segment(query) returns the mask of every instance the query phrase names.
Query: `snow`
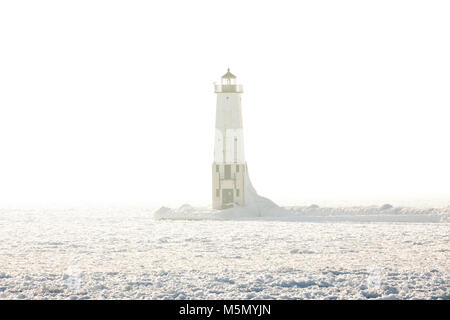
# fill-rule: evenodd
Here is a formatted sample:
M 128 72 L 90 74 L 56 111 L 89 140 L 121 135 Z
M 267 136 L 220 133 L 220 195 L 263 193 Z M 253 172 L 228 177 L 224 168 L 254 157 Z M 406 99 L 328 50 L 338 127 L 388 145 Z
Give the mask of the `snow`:
M 269 210 L 250 210 L 246 213 L 245 208 L 233 208 L 222 212 L 186 205 L 176 209 L 119 208 L 25 209 L 0 209 L 0 299 L 289 299 L 450 299 L 450 236 L 448 218 L 449 208 L 432 209 L 376 207 L 324 208 L 316 206 L 281 208 L 276 206 Z
M 306 206 L 280 207 L 272 203 L 267 206 L 258 206 L 250 205 L 242 207 L 238 206 L 224 210 L 213 210 L 209 208 L 194 208 L 188 205 L 184 205 L 177 209 L 162 207 L 154 212 L 155 219 L 181 220 L 260 220 L 283 221 L 312 222 L 417 222 L 433 222 L 437 223 L 450 221 L 450 207 L 425 209 L 421 208 L 399 207 L 394 207 L 386 208 L 386 204 L 380 207 L 376 206 L 360 207 L 339 207 L 335 208 L 327 207 L 322 208 L 316 205 Z
M 271 200 L 259 195 L 253 186 L 249 177 L 247 168 L 245 179 L 245 206 L 240 206 L 236 205 L 232 208 L 224 210 L 213 210 L 210 208 L 195 208 L 188 204 L 183 205 L 177 209 L 173 209 L 166 207 L 162 207 L 158 210 L 154 212 L 154 219 L 181 220 L 261 220 L 284 221 L 313 222 L 450 222 L 450 206 L 442 208 L 429 208 L 425 209 L 402 207 L 395 207 L 389 204 L 385 204 L 381 206 L 359 207 L 323 208 L 314 204 L 309 206 L 281 207 L 276 204 Z

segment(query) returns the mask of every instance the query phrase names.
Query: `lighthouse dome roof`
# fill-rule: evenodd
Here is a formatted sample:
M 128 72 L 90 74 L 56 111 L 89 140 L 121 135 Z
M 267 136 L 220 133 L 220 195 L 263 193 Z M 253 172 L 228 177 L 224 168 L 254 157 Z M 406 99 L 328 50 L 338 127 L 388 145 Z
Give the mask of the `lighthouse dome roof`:
M 222 76 L 223 80 L 224 78 L 229 79 L 236 79 L 236 76 L 230 72 L 230 70 L 228 67 L 227 73 Z

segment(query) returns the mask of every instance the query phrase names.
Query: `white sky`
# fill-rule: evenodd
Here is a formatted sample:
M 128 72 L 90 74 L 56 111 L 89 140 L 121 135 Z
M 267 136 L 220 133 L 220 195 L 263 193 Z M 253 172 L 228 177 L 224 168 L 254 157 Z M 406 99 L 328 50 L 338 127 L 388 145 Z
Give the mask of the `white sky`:
M 0 204 L 68 203 L 177 205 L 185 203 L 210 205 L 216 97 L 212 85 L 229 67 L 244 85 L 243 114 L 246 156 L 252 180 L 259 193 L 281 204 L 376 204 L 380 203 L 450 205 L 450 1 L 440 1 L 92 1 L 1 1 L 0 6 Z

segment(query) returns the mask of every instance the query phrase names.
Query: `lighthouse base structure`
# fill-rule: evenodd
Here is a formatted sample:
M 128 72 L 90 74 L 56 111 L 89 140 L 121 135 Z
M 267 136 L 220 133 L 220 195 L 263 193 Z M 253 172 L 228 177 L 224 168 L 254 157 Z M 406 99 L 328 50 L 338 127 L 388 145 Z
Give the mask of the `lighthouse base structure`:
M 280 207 L 271 200 L 261 196 L 258 194 L 253 186 L 249 177 L 247 164 L 223 164 L 213 163 L 213 193 L 212 197 L 213 209 L 219 210 L 232 208 L 249 210 L 254 211 L 255 216 L 260 216 L 261 212 L 266 210 Z
M 245 205 L 245 196 L 246 198 L 245 186 L 246 164 L 227 164 L 213 163 L 212 170 L 212 186 L 213 184 L 212 193 L 212 203 L 214 209 L 226 209 L 234 206 L 235 204 L 240 205 Z
M 242 203 L 238 204 L 236 200 L 232 203 L 228 203 L 227 208 L 220 206 L 211 211 L 211 207 L 193 207 L 188 204 L 183 205 L 177 209 L 162 207 L 153 214 L 154 218 L 159 219 L 184 220 L 186 219 L 193 220 L 202 220 L 206 219 L 219 220 L 229 220 L 256 219 L 288 219 L 292 217 L 292 213 L 284 208 L 279 206 L 269 199 L 261 196 L 257 193 L 251 182 L 247 165 L 242 165 L 245 170 L 238 169 L 243 173 L 241 182 L 243 187 L 243 194 Z M 230 188 L 223 188 L 225 190 Z

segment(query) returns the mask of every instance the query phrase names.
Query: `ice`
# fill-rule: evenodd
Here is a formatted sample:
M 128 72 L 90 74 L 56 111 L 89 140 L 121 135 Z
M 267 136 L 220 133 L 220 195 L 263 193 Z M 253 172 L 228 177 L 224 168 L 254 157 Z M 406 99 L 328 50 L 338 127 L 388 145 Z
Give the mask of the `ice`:
M 142 208 L 11 209 L 0 209 L 0 299 L 300 299 L 450 299 L 450 237 L 448 220 L 432 221 L 429 217 L 442 217 L 448 214 L 448 208 L 437 209 L 360 207 L 352 208 L 324 208 L 313 206 L 284 208 L 284 213 L 295 218 L 252 216 L 242 219 L 229 215 L 216 220 L 212 209 L 185 206 L 180 210 L 166 209 L 164 214 L 169 215 L 176 211 L 182 220 L 154 219 L 153 210 Z M 384 216 L 407 216 L 407 222 L 378 222 Z M 207 216 L 206 220 L 186 220 L 194 215 Z M 426 222 L 417 222 L 414 216 L 428 217 Z M 303 221 L 304 216 L 313 221 Z
M 437 223 L 450 221 L 450 207 L 422 209 L 424 208 L 398 207 L 375 206 L 361 207 L 341 207 L 333 208 L 331 207 L 307 206 L 280 207 L 272 202 L 265 203 L 263 199 L 255 205 L 243 206 L 237 206 L 224 210 L 213 210 L 207 207 L 201 208 L 195 208 L 190 206 L 188 211 L 184 206 L 177 209 L 163 207 L 154 212 L 154 219 L 181 220 L 261 220 L 284 221 L 313 222 L 412 222 L 418 223 L 433 222 Z
M 441 208 L 419 208 L 395 207 L 390 204 L 385 204 L 381 206 L 329 208 L 322 208 L 315 204 L 306 206 L 281 207 L 269 199 L 261 196 L 257 193 L 250 180 L 247 168 L 245 179 L 245 206 L 234 205 L 234 207 L 223 210 L 214 210 L 209 207 L 197 208 L 187 204 L 175 209 L 163 207 L 155 211 L 153 215 L 155 219 L 179 220 L 261 220 L 319 222 L 431 222 L 450 222 L 450 206 Z

